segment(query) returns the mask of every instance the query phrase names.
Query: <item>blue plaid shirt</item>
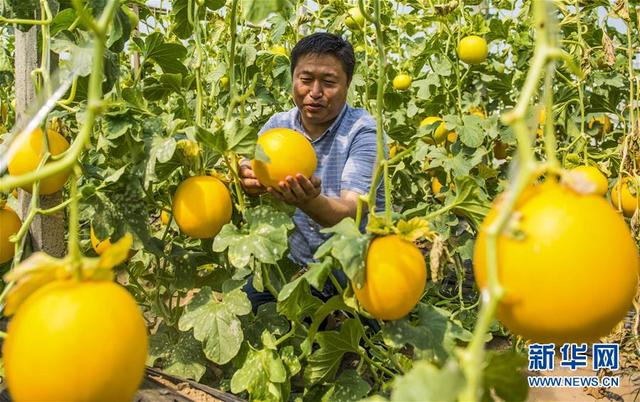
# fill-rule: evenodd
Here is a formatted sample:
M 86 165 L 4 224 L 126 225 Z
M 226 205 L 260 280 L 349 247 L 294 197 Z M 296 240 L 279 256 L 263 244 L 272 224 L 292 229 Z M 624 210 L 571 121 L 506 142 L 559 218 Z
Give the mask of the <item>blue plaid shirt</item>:
M 260 131 L 259 135 L 271 128 L 288 128 L 304 134 L 311 142 L 317 156 L 318 162 L 314 175 L 321 179 L 321 193 L 328 197 L 339 198 L 342 190 L 347 190 L 362 194 L 368 193 L 371 184 L 376 155 L 376 122 L 365 109 L 353 108 L 346 103 L 341 112 L 329 128 L 317 139 L 311 140 L 305 132 L 300 119 L 300 110 L 296 107 L 290 110 L 273 115 Z M 329 238 L 330 234 L 320 233 L 321 226 L 300 210 L 296 209 L 293 219 L 295 228 L 289 238 L 290 251 L 289 258 L 303 267 L 313 260 L 313 255 L 319 246 Z M 381 182 L 377 192 L 377 211 L 384 209 L 384 188 Z M 363 214 L 361 230 L 366 226 L 366 215 Z

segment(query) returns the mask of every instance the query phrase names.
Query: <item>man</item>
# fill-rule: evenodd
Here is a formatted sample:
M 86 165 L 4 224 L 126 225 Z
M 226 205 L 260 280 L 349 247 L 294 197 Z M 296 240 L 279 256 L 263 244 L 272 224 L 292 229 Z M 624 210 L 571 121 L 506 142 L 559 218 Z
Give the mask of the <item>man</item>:
M 292 94 L 296 107 L 286 112 L 275 114 L 262 128 L 259 135 L 271 128 L 289 128 L 304 134 L 311 143 L 317 155 L 318 163 L 314 176 L 309 179 L 300 174 L 280 182 L 278 188 L 265 188 L 257 179 L 248 161 L 241 163 L 240 172 L 243 186 L 248 194 L 257 195 L 268 192 L 276 198 L 297 208 L 293 218 L 295 228 L 290 237 L 290 260 L 303 267 L 313 260 L 314 251 L 330 236 L 319 232 L 325 227 L 333 226 L 346 217 L 355 218 L 358 196 L 369 192 L 376 156 L 376 123 L 367 111 L 350 107 L 346 102 L 347 94 L 353 75 L 355 59 L 352 45 L 340 37 L 329 33 L 315 33 L 300 40 L 291 52 Z M 377 196 L 377 209 L 384 207 L 384 190 L 381 184 Z

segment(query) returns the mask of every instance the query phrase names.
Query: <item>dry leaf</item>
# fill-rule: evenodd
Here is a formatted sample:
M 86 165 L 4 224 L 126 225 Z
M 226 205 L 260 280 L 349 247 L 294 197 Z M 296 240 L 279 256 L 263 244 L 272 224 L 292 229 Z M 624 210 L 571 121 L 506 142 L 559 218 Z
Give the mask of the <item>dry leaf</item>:
M 616 0 L 616 2 L 614 6 L 614 12 L 622 19 L 628 22 L 630 21 L 629 11 L 628 10 L 628 6 L 626 0 Z
M 602 42 L 604 53 L 604 60 L 607 65 L 611 67 L 615 64 L 615 48 L 611 39 L 608 35 L 606 30 L 604 29 L 602 30 L 603 34 Z
M 444 253 L 444 243 L 440 235 L 433 236 L 432 245 L 429 255 L 429 266 L 431 278 L 434 283 L 438 283 L 440 279 L 440 262 Z
M 591 61 L 591 51 L 589 48 L 585 48 L 582 56 L 581 63 L 581 69 L 583 73 L 584 78 L 585 78 L 590 74 L 592 70 Z
M 453 0 L 455 1 L 451 1 L 448 3 L 444 4 L 440 4 L 434 5 L 434 10 L 436 15 L 443 16 L 447 15 L 454 11 L 458 6 L 459 5 L 458 1 Z
M 67 268 L 68 263 L 66 259 L 57 259 L 43 252 L 38 252 L 33 254 L 22 262 L 11 271 L 7 273 L 4 277 L 5 282 L 15 282 L 14 286 L 8 291 L 4 313 L 7 316 L 13 315 L 21 303 L 33 293 L 40 288 L 45 285 L 56 280 L 68 277 Z

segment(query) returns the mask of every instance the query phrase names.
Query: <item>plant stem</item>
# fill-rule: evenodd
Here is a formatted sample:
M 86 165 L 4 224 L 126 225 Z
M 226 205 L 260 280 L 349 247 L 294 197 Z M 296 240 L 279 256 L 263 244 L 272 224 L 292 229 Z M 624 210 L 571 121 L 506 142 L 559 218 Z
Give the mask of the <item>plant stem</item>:
M 297 327 L 297 324 L 294 320 L 294 322 L 292 322 L 291 329 L 284 335 L 278 339 L 275 343 L 276 347 L 294 335 L 295 335 Z
M 514 109 L 502 118 L 504 122 L 512 125 L 517 137 L 519 164 L 515 179 L 502 204 L 498 206 L 498 213 L 496 218 L 486 229 L 487 286 L 481 290 L 482 304 L 471 342 L 459 355 L 467 383 L 460 397 L 463 401 L 479 401 L 482 394 L 482 379 L 484 367 L 484 338 L 494 318 L 499 301 L 505 292 L 498 280 L 498 238 L 509 219 L 520 195 L 536 176 L 549 166 L 536 164 L 528 130 L 525 119 L 527 107 L 530 99 L 534 98 L 536 88 L 548 57 L 563 57 L 560 52 L 549 52 L 549 46 L 548 25 L 554 23 L 550 20 L 548 10 L 553 2 L 547 0 L 533 3 L 534 25 L 537 31 L 534 58 L 518 101 Z
M 228 72 L 229 80 L 229 96 L 232 101 L 236 96 L 235 73 L 235 58 L 236 46 L 237 28 L 236 24 L 238 0 L 233 0 L 232 2 L 230 14 L 230 23 L 231 37 L 229 47 L 229 59 L 228 63 L 229 73 Z M 232 116 L 233 109 L 231 105 L 227 111 L 226 120 L 229 122 Z
M 368 206 L 372 214 L 375 214 L 377 189 L 380 181 L 381 167 L 385 160 L 384 147 L 384 138 L 383 109 L 384 105 L 383 100 L 385 81 L 386 62 L 384 46 L 384 39 L 380 17 L 380 0 L 373 0 L 374 6 L 374 17 L 370 16 L 366 11 L 363 0 L 358 0 L 359 7 L 362 14 L 375 25 L 376 37 L 376 41 L 378 49 L 378 69 L 377 90 L 376 105 L 377 147 L 375 167 L 376 166 L 368 197 Z M 387 217 L 391 217 L 391 205 L 386 200 L 390 198 L 390 194 L 391 188 L 385 185 L 385 212 Z
M 70 190 L 71 198 L 76 202 L 71 202 L 69 206 L 69 232 L 68 243 L 70 260 L 73 276 L 76 281 L 81 281 L 83 277 L 82 272 L 81 254 L 79 240 L 79 214 L 77 198 L 78 193 L 77 182 L 78 178 L 75 171 L 70 177 L 71 184 L 70 185 Z

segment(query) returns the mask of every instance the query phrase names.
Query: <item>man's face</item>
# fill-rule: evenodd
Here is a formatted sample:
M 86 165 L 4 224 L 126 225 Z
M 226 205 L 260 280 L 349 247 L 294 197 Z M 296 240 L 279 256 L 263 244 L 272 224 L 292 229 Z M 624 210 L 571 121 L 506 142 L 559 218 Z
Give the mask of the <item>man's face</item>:
M 322 125 L 330 122 L 337 117 L 345 103 L 348 90 L 347 76 L 339 60 L 331 55 L 324 55 L 308 54 L 299 59 L 293 73 L 293 94 L 294 102 L 301 112 L 303 121 L 307 125 Z

